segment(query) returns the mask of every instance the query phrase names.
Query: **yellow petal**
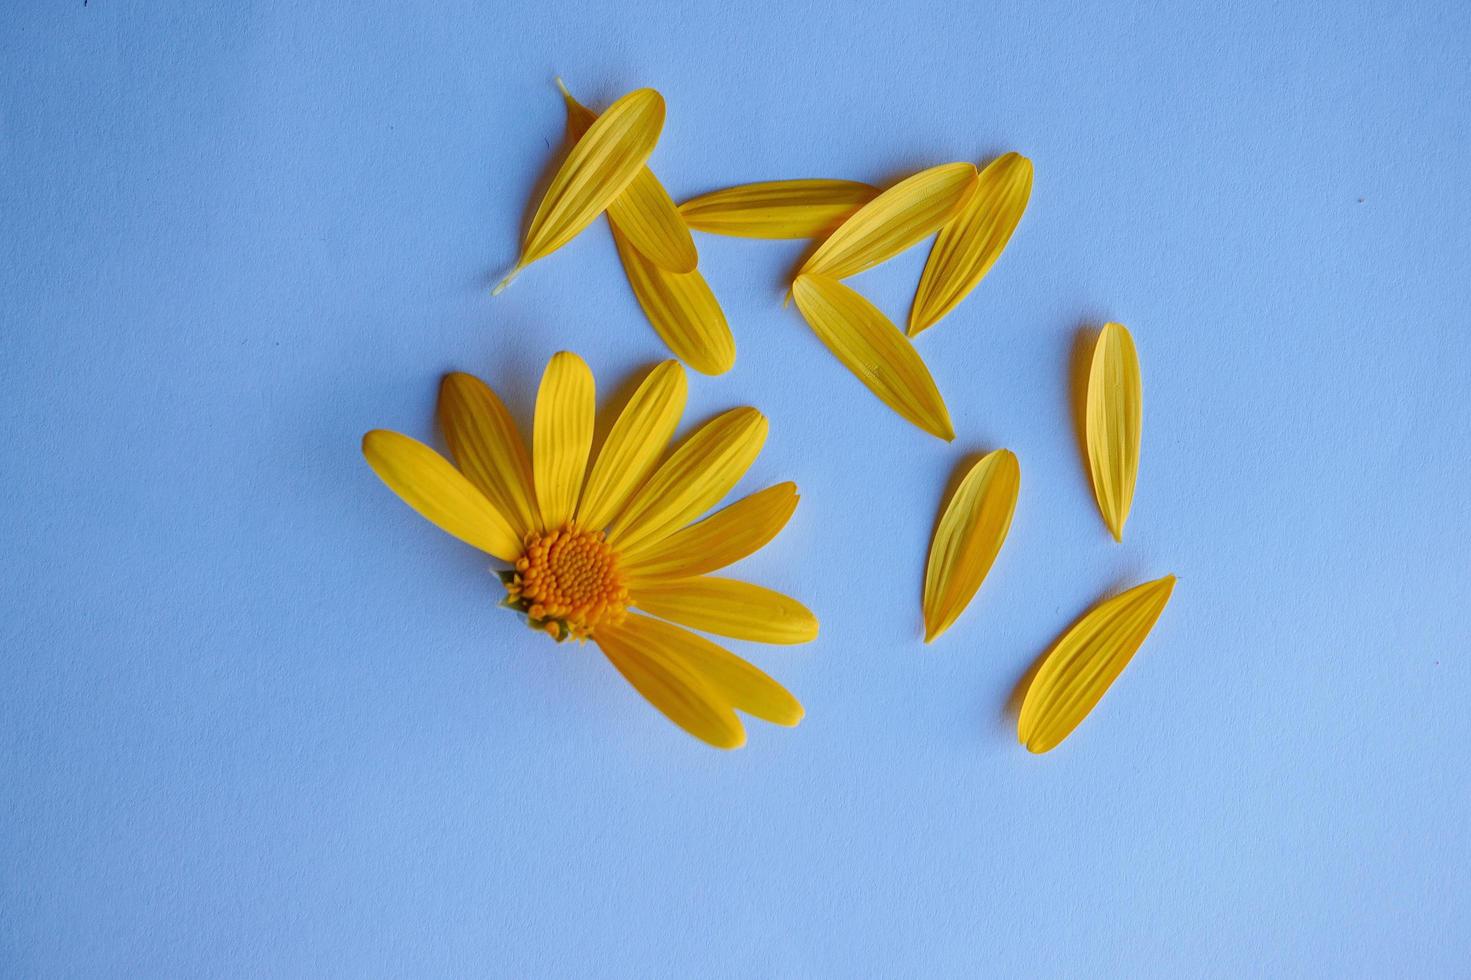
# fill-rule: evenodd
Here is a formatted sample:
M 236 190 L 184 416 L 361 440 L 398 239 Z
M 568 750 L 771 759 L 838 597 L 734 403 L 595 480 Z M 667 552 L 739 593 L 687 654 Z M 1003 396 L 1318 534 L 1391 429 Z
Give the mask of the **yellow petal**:
M 608 207 L 608 218 L 646 258 L 661 268 L 675 273 L 690 273 L 696 269 L 698 261 L 697 251 L 689 231 L 674 202 L 652 171 L 645 165 L 624 190 Z M 580 138 L 597 118 L 593 112 L 576 101 L 560 80 L 556 79 L 567 106 L 568 135 L 574 142 Z
M 531 462 L 514 421 L 496 394 L 479 379 L 467 374 L 455 372 L 445 376 L 440 389 L 439 418 L 452 454 L 462 472 L 510 522 L 520 537 L 543 528 L 535 498 Z
M 712 682 L 699 675 L 685 658 L 677 656 L 665 645 L 640 643 L 635 631 L 625 627 L 599 626 L 594 639 L 607 658 L 625 679 L 647 700 L 670 720 L 690 734 L 715 747 L 726 749 L 738 748 L 746 742 L 743 727 L 725 698 Z
M 1142 391 L 1139 365 L 1134 344 L 1128 330 L 1115 322 L 1104 327 L 1095 348 L 1089 376 L 1086 403 L 1086 443 L 1093 485 L 1101 513 L 1114 538 L 1120 541 L 1131 506 L 1139 464 L 1142 412 Z
M 634 551 L 623 553 L 621 565 L 631 585 L 692 577 L 720 569 L 756 552 L 779 533 L 794 511 L 798 501 L 795 483 L 785 482 L 751 495 L 713 514 L 708 518 Z
M 627 94 L 610 106 L 575 144 L 546 191 L 528 229 L 516 268 L 496 288 L 496 293 L 506 287 L 520 269 L 562 247 L 585 228 L 625 190 L 645 164 L 657 142 L 664 120 L 664 101 L 657 91 L 645 88 Z
M 936 323 L 958 304 L 983 278 L 1000 255 L 1018 224 L 1028 203 L 1033 177 L 1032 163 L 1013 151 L 990 163 L 976 178 L 976 188 L 960 211 L 940 230 L 927 262 L 911 310 L 908 332 L 911 338 Z
M 574 98 L 560 77 L 554 79 L 564 99 L 567 117 L 566 121 L 567 137 L 570 142 L 576 144 L 598 118 L 597 114 Z
M 608 533 L 608 541 L 620 550 L 634 550 L 644 543 L 661 539 L 716 504 L 731 490 L 759 454 L 768 430 L 767 420 L 753 408 L 743 407 L 726 411 L 689 436 L 633 496 Z
M 561 528 L 575 513 L 593 437 L 595 410 L 594 378 L 588 366 L 577 355 L 563 351 L 553 356 L 542 377 L 536 402 L 533 455 L 535 488 L 542 516 L 548 529 Z
M 635 391 L 604 440 L 578 505 L 578 521 L 584 528 L 604 529 L 623 507 L 629 497 L 643 482 L 658 462 L 675 431 L 686 401 L 686 381 L 683 369 L 677 361 L 666 361 L 652 370 Z
M 971 601 L 991 567 L 1008 532 L 1019 490 L 1020 469 L 1015 454 L 1002 448 L 987 455 L 972 467 L 960 484 L 938 523 L 931 548 L 926 573 L 923 606 L 927 642 L 934 640 L 948 628 Z
M 799 273 L 827 276 L 838 280 L 856 274 L 900 253 L 936 231 L 954 215 L 974 189 L 975 167 L 968 163 L 951 163 L 931 168 L 904 180 L 879 195 L 852 215 L 813 253 Z
M 924 362 L 903 333 L 866 299 L 839 281 L 823 276 L 801 275 L 793 285 L 793 295 L 805 320 L 830 351 L 884 402 L 914 425 L 949 442 L 955 436 L 947 409 Z
M 608 217 L 613 226 L 621 229 L 626 237 L 647 259 L 665 270 L 681 273 L 694 272 L 698 263 L 698 254 L 689 230 L 671 197 L 648 167 L 644 165 L 624 190 L 608 207 Z M 596 114 L 576 100 L 559 78 L 557 83 L 566 104 L 568 137 L 574 143 L 582 137 L 597 118 Z
M 826 235 L 879 194 L 877 187 L 854 181 L 819 179 L 801 179 L 753 183 L 725 188 L 685 202 L 678 208 L 689 229 L 708 233 L 748 238 L 769 239 L 811 238 Z
M 691 274 L 697 269 L 698 255 L 692 237 L 673 200 L 652 172 L 646 166 L 608 208 L 609 221 L 652 263 L 663 270 L 677 274 Z
M 647 318 L 671 350 L 694 369 L 708 375 L 718 375 L 730 369 L 735 361 L 735 344 L 722 310 L 699 271 L 682 274 L 662 270 L 632 246 L 619 225 L 613 224 L 613 236 L 630 285 Z
M 654 585 L 646 585 L 630 590 L 633 604 L 651 614 L 696 629 L 738 639 L 775 644 L 794 644 L 807 642 L 817 637 L 819 624 L 812 612 L 792 598 L 757 585 L 724 578 L 701 577 Z
M 794 727 L 805 714 L 799 702 L 778 683 L 754 666 L 707 639 L 674 625 L 634 613 L 617 628 L 620 637 L 646 651 L 657 650 L 666 654 L 669 659 L 683 662 L 711 687 L 720 699 L 734 708 L 775 724 Z
M 1047 752 L 1062 742 L 1094 707 L 1140 647 L 1166 605 L 1176 580 L 1173 574 L 1136 587 L 1096 606 L 1057 641 L 1029 686 L 1022 705 L 1018 729 L 1019 741 L 1034 753 Z
M 521 538 L 502 514 L 457 470 L 434 450 L 411 438 L 388 430 L 374 430 L 363 436 L 362 451 L 367 461 L 383 482 L 426 519 L 451 535 L 503 561 L 513 562 L 522 554 Z

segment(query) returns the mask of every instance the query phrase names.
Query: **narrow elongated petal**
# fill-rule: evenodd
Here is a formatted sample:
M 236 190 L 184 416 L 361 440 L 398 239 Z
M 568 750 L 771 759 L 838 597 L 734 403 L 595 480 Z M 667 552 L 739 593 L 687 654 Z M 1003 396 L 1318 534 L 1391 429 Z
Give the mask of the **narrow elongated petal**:
M 756 552 L 779 533 L 794 511 L 798 501 L 795 483 L 785 482 L 751 495 L 661 540 L 623 554 L 622 567 L 632 586 L 700 575 L 720 569 Z
M 364 436 L 362 448 L 366 460 L 384 483 L 425 518 L 451 535 L 503 561 L 513 562 L 521 553 L 521 538 L 503 515 L 457 470 L 434 450 L 407 436 L 386 430 L 373 430 Z
M 948 442 L 955 436 L 946 406 L 923 360 L 903 333 L 865 298 L 837 280 L 823 276 L 802 275 L 793 284 L 793 295 L 805 320 L 830 351 L 884 402 L 912 424 Z
M 741 747 L 745 742 L 744 729 L 723 694 L 684 659 L 676 655 L 665 645 L 641 644 L 629 629 L 602 627 L 596 633 L 594 639 L 607 658 L 624 678 L 651 704 L 670 720 L 690 734 L 717 748 L 730 749 Z
M 735 343 L 724 314 L 702 275 L 697 271 L 680 274 L 664 270 L 646 258 L 627 238 L 621 225 L 612 223 L 613 236 L 631 288 L 650 322 L 671 350 L 691 367 L 707 375 L 718 375 L 730 369 L 735 362 Z
M 926 574 L 923 604 L 927 643 L 935 639 L 949 627 L 969 603 L 989 571 L 1008 533 L 1019 490 L 1020 473 L 1016 455 L 1002 448 L 984 456 L 964 477 L 941 517 L 931 547 Z
M 578 505 L 578 521 L 584 528 L 604 529 L 621 510 L 632 493 L 641 485 L 658 462 L 674 433 L 685 405 L 687 387 L 683 368 L 675 361 L 666 361 L 652 370 L 635 391 L 604 440 Z
M 689 229 L 713 234 L 760 239 L 785 239 L 812 238 L 829 234 L 860 208 L 879 195 L 879 190 L 871 185 L 848 180 L 800 179 L 753 183 L 725 188 L 687 201 L 678 208 Z
M 645 166 L 608 208 L 609 221 L 652 264 L 673 274 L 694 274 L 698 263 L 698 254 L 689 230 L 671 197 L 649 168 Z
M 689 436 L 634 495 L 623 513 L 613 523 L 607 540 L 621 550 L 633 551 L 644 543 L 662 539 L 720 501 L 736 484 L 759 454 L 768 430 L 767 420 L 753 408 L 741 407 L 723 413 Z
M 514 421 L 496 394 L 481 380 L 470 375 L 456 372 L 446 375 L 442 381 L 438 406 L 440 422 L 451 451 L 461 471 L 510 522 L 520 537 L 543 528 L 535 497 L 531 461 Z
M 561 528 L 574 514 L 585 474 L 594 431 L 595 403 L 594 377 L 586 364 L 578 355 L 563 351 L 552 357 L 543 375 L 538 393 L 535 412 L 533 457 L 536 494 L 545 525 L 550 529 Z
M 516 269 L 495 288 L 497 292 L 505 287 L 520 269 L 562 247 L 585 228 L 625 190 L 645 164 L 657 142 L 664 121 L 664 101 L 653 89 L 638 89 L 620 98 L 593 123 L 575 145 L 551 182 L 529 226 Z
M 1020 742 L 1034 753 L 1046 752 L 1060 744 L 1095 706 L 1145 640 L 1169 599 L 1176 579 L 1171 575 L 1136 587 L 1096 606 L 1057 641 L 1026 691 L 1019 719 L 1018 732 Z
M 939 229 L 962 207 L 975 186 L 976 168 L 970 163 L 951 163 L 931 168 L 901 181 L 862 207 L 839 226 L 805 263 L 799 274 L 819 275 L 840 279 L 857 274 L 898 254 Z
M 911 338 L 936 323 L 955 307 L 985 276 L 1002 252 L 1024 213 L 1031 192 L 1033 169 L 1030 160 L 1016 153 L 1008 153 L 994 161 L 977 175 L 974 191 L 960 210 L 940 231 L 932 248 L 911 309 L 908 332 Z
M 795 644 L 807 642 L 817 637 L 819 625 L 815 615 L 802 604 L 783 594 L 751 583 L 718 577 L 705 576 L 655 585 L 643 585 L 631 591 L 633 605 L 647 612 L 691 628 L 737 639 L 773 644 Z
M 708 639 L 671 624 L 633 613 L 617 629 L 621 637 L 645 651 L 658 651 L 671 660 L 683 662 L 711 688 L 721 700 L 738 710 L 776 724 L 794 727 L 805 714 L 799 702 L 779 684 L 763 672 Z
M 1101 514 L 1114 538 L 1120 541 L 1131 506 L 1139 464 L 1142 412 L 1142 387 L 1136 350 L 1129 332 L 1121 324 L 1109 323 L 1104 328 L 1095 347 L 1088 382 L 1086 402 L 1086 442 L 1092 481 Z
M 698 254 L 688 228 L 669 194 L 649 168 L 644 165 L 624 191 L 608 207 L 609 220 L 649 261 L 666 270 L 679 273 L 691 273 L 697 268 Z M 568 135 L 574 141 L 579 140 L 596 119 L 596 114 L 578 102 L 558 78 L 557 82 L 566 103 Z

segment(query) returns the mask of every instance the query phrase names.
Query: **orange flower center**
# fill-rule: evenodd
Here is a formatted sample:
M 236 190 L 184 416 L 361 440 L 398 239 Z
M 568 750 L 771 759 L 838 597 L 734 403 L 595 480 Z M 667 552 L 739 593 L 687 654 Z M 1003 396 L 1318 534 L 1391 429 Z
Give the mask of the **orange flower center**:
M 561 640 L 571 636 L 585 641 L 600 622 L 614 624 L 623 621 L 629 596 L 619 571 L 617 553 L 607 544 L 605 532 L 585 530 L 570 523 L 558 531 L 526 535 L 524 555 L 516 562 L 515 572 L 503 577 L 508 594 L 507 604 L 526 614 L 529 625 Z

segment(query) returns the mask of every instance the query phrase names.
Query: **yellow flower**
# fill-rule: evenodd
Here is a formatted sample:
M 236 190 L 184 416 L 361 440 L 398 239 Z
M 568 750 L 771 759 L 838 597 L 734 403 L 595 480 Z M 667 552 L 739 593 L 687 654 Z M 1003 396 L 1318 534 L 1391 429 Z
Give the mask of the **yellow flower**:
M 362 448 L 369 465 L 392 490 L 433 524 L 510 566 L 499 573 L 506 594 L 502 604 L 520 613 L 531 627 L 558 640 L 592 640 L 627 681 L 673 722 L 713 746 L 736 749 L 746 738 L 736 710 L 788 727 L 800 721 L 804 710 L 791 694 L 757 668 L 682 626 L 737 639 L 784 644 L 807 642 L 817 636 L 818 621 L 804 605 L 770 589 L 709 574 L 759 550 L 783 528 L 798 502 L 793 483 L 774 485 L 691 524 L 731 490 L 758 456 L 768 428 L 765 418 L 751 407 L 733 409 L 708 422 L 664 456 L 686 402 L 685 372 L 675 360 L 658 365 L 641 383 L 610 429 L 591 465 L 595 408 L 593 375 L 578 356 L 563 351 L 552 358 L 541 380 L 535 412 L 532 450 L 529 454 L 509 414 L 491 388 L 472 376 L 456 373 L 444 377 L 438 413 L 455 465 L 417 440 L 383 429 L 366 434 Z

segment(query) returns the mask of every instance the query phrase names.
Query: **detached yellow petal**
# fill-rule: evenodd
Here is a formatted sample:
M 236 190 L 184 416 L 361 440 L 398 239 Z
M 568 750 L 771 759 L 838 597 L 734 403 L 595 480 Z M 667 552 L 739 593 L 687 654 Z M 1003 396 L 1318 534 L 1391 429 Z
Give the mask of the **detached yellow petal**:
M 908 178 L 882 193 L 849 217 L 810 257 L 799 273 L 825 276 L 840 279 L 859 273 L 900 253 L 936 231 L 955 215 L 975 186 L 976 169 L 971 163 L 951 163 L 931 168 Z
M 674 654 L 665 644 L 641 644 L 635 632 L 625 628 L 600 627 L 593 638 L 609 661 L 639 693 L 670 720 L 690 734 L 717 748 L 733 749 L 745 744 L 744 728 L 725 698 L 710 681 L 700 676 L 686 660 Z
M 991 567 L 1008 532 L 1019 491 L 1020 472 L 1016 456 L 1004 448 L 984 456 L 965 476 L 941 517 L 931 547 L 926 574 L 923 605 L 927 643 L 935 639 L 947 629 L 971 601 Z
M 666 361 L 652 370 L 635 391 L 604 440 L 578 505 L 578 521 L 585 528 L 602 529 L 612 522 L 636 488 L 642 484 L 659 460 L 672 437 L 684 409 L 687 388 L 684 370 L 677 361 Z
M 670 196 L 649 168 L 644 166 L 624 190 L 608 207 L 608 218 L 647 259 L 665 270 L 680 273 L 691 273 L 697 268 L 698 255 L 689 230 Z M 597 115 L 576 101 L 560 80 L 556 80 L 566 102 L 568 135 L 574 141 L 579 140 L 596 119 Z
M 664 121 L 664 101 L 657 91 L 645 88 L 624 95 L 605 111 L 576 143 L 549 186 L 529 226 L 516 268 L 495 288 L 496 293 L 505 288 L 521 269 L 566 244 L 585 228 L 623 192 L 641 170 L 656 145 Z
M 621 225 L 615 222 L 612 226 L 613 236 L 631 288 L 650 322 L 671 350 L 691 367 L 707 375 L 718 375 L 730 369 L 735 362 L 735 343 L 722 310 L 701 274 L 697 270 L 683 274 L 666 271 L 649 260 L 630 242 Z
M 656 585 L 647 585 L 631 590 L 632 604 L 646 612 L 691 628 L 737 639 L 774 644 L 795 644 L 808 642 L 818 635 L 819 624 L 813 613 L 794 599 L 764 587 L 736 580 L 712 577 L 701 577 Z
M 1029 200 L 1033 177 L 1032 164 L 1027 158 L 1013 152 L 1000 157 L 980 172 L 975 181 L 976 188 L 960 211 L 940 231 L 930 254 L 911 309 L 908 334 L 912 337 L 936 323 L 958 304 L 984 277 L 1004 249 L 1021 218 Z
M 574 144 L 582 138 L 598 117 L 597 113 L 583 105 L 573 97 L 561 78 L 556 78 L 555 82 L 564 99 L 567 117 L 566 121 L 567 139 Z
M 456 372 L 445 376 L 441 385 L 438 410 L 441 425 L 453 456 L 464 474 L 510 522 L 519 536 L 544 529 L 535 498 L 531 462 L 514 421 L 498 397 L 483 381 L 470 375 Z
M 535 489 L 546 528 L 555 530 L 567 523 L 575 512 L 586 469 L 594 431 L 595 403 L 594 377 L 586 364 L 578 355 L 563 351 L 554 355 L 543 374 L 536 401 L 533 454 Z
M 1095 348 L 1088 381 L 1086 404 L 1086 444 L 1094 490 L 1104 520 L 1116 540 L 1120 541 L 1131 506 L 1139 464 L 1142 412 L 1142 390 L 1139 365 L 1134 344 L 1128 330 L 1115 322 L 1104 327 Z
M 884 402 L 912 424 L 948 442 L 955 437 L 946 406 L 924 362 L 901 331 L 865 298 L 840 282 L 824 276 L 806 274 L 798 277 L 793 286 L 793 295 L 805 320 L 830 351 Z
M 678 208 L 687 226 L 692 230 L 728 236 L 763 239 L 786 239 L 811 238 L 829 234 L 861 207 L 879 195 L 879 189 L 853 180 L 802 179 L 753 183 L 726 188 L 687 201 Z
M 383 482 L 421 515 L 446 532 L 502 561 L 514 562 L 522 550 L 521 538 L 502 514 L 457 470 L 434 450 L 407 436 L 387 430 L 372 430 L 363 437 L 362 450 L 367 461 Z
M 734 708 L 775 724 L 794 727 L 805 714 L 799 702 L 779 684 L 759 669 L 709 640 L 679 627 L 634 613 L 617 628 L 619 637 L 645 651 L 657 651 L 669 660 L 682 662 L 704 681 L 720 699 Z
M 743 407 L 724 412 L 688 437 L 633 496 L 624 512 L 613 522 L 607 540 L 621 551 L 637 549 L 640 545 L 663 538 L 718 502 L 734 487 L 758 455 L 766 437 L 769 423 L 755 408 Z
M 693 274 L 697 268 L 698 256 L 692 237 L 673 200 L 652 172 L 646 166 L 608 208 L 609 221 L 650 262 L 661 269 L 674 274 Z
M 1019 717 L 1018 738 L 1033 753 L 1045 753 L 1060 744 L 1095 706 L 1144 641 L 1166 605 L 1177 579 L 1171 575 L 1136 587 L 1096 606 L 1057 641 L 1028 688 Z
M 720 569 L 756 552 L 778 534 L 794 512 L 798 499 L 795 483 L 785 482 L 748 496 L 699 522 L 633 551 L 624 552 L 621 567 L 632 586 L 701 575 Z

